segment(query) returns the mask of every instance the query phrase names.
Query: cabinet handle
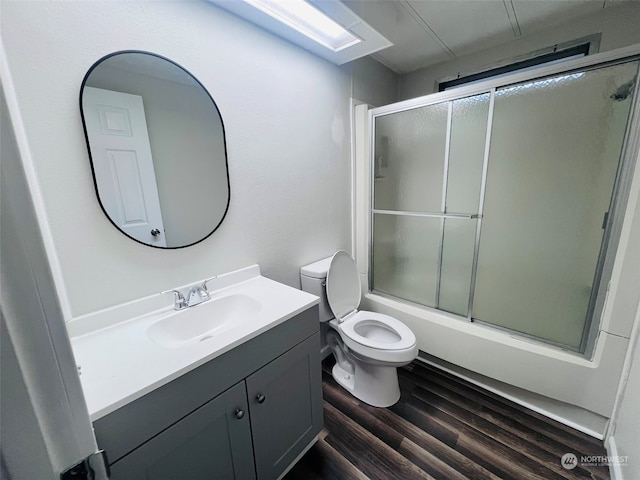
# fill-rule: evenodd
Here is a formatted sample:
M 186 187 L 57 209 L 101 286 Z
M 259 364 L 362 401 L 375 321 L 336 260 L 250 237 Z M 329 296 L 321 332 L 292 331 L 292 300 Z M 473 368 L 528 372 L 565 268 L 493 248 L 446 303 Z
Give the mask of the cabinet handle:
M 264 402 L 266 398 L 264 395 L 260 394 L 259 393 L 256 397 L 257 402 L 260 404 L 264 403 Z
M 242 409 L 236 409 L 235 411 L 235 415 L 237 419 L 242 419 L 244 417 L 245 413 Z

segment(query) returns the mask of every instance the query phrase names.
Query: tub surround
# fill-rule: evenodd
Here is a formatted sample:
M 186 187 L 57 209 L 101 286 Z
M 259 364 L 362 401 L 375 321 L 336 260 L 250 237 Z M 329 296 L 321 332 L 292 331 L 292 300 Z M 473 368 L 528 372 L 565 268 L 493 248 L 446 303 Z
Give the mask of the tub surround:
M 370 293 L 365 295 L 363 303 L 367 309 L 395 316 L 406 324 L 415 332 L 421 350 L 445 361 L 477 373 L 531 392 L 588 410 L 600 416 L 610 417 L 620 370 L 629 340 L 602 332 L 592 362 L 574 353 L 514 337 L 504 332 L 487 327 L 480 327 L 468 322 L 455 320 L 444 314 Z
M 317 297 L 268 279 L 261 275 L 259 265 L 254 265 L 219 277 L 209 283 L 212 300 L 181 312 L 174 312 L 171 295 L 153 296 L 110 309 L 71 323 L 71 341 L 81 375 L 81 380 L 91 420 L 96 420 L 160 387 L 284 322 L 319 302 Z M 234 295 L 246 295 L 260 303 L 260 309 L 208 338 L 181 347 L 169 348 L 158 345 L 148 335 L 149 327 L 170 315 L 178 315 L 200 311 L 206 314 L 206 309 L 219 300 Z M 146 307 L 158 305 L 159 297 L 165 306 L 142 313 Z M 129 312 L 136 312 L 133 318 L 125 316 Z

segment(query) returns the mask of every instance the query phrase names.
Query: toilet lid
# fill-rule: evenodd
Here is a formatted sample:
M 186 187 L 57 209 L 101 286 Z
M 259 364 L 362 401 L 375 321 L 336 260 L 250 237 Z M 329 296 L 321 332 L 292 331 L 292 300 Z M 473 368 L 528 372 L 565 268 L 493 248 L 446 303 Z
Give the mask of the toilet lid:
M 326 282 L 327 299 L 332 312 L 339 321 L 345 316 L 355 310 L 359 304 L 361 299 L 361 286 L 356 264 L 350 255 L 344 251 L 339 251 L 332 257 L 327 275 Z

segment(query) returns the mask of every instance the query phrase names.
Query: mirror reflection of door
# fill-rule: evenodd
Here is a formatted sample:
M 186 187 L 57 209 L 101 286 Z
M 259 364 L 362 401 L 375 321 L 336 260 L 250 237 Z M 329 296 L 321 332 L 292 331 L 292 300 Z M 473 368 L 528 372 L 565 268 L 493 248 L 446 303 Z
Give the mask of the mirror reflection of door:
M 80 107 L 97 196 L 103 211 L 118 230 L 136 242 L 156 248 L 184 248 L 202 241 L 214 233 L 221 224 L 229 210 L 230 187 L 224 124 L 216 104 L 204 85 L 188 71 L 173 61 L 153 53 L 128 50 L 109 54 L 95 62 L 84 77 L 80 91 Z M 140 131 L 146 131 L 145 151 L 151 150 L 146 158 L 142 153 L 142 149 L 136 142 Z M 138 98 L 140 115 L 134 114 L 135 108 L 125 98 Z M 156 218 L 152 214 L 161 210 L 162 214 Z M 125 171 L 133 172 L 133 176 L 124 175 Z M 98 104 L 107 110 L 98 111 Z
M 85 117 L 88 139 L 93 157 L 96 182 L 103 208 L 114 223 L 128 235 L 142 242 L 161 247 L 167 247 L 166 243 L 155 173 L 142 97 L 124 93 L 90 87 L 84 87 L 83 108 Z

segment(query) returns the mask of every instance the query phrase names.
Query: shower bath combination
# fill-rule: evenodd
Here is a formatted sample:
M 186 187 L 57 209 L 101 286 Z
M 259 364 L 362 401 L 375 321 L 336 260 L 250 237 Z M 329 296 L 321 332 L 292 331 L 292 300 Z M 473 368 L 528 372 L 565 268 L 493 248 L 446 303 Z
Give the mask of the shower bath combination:
M 590 356 L 598 329 L 593 319 L 599 317 L 621 223 L 620 198 L 624 197 L 631 162 L 622 162 L 627 129 L 637 88 L 639 59 L 633 58 L 599 66 L 572 70 L 529 80 L 499 85 L 493 80 L 491 87 L 463 88 L 458 98 L 453 90 L 374 110 L 371 137 L 373 169 L 370 244 L 370 289 L 375 292 L 443 311 L 457 317 L 507 331 Z

